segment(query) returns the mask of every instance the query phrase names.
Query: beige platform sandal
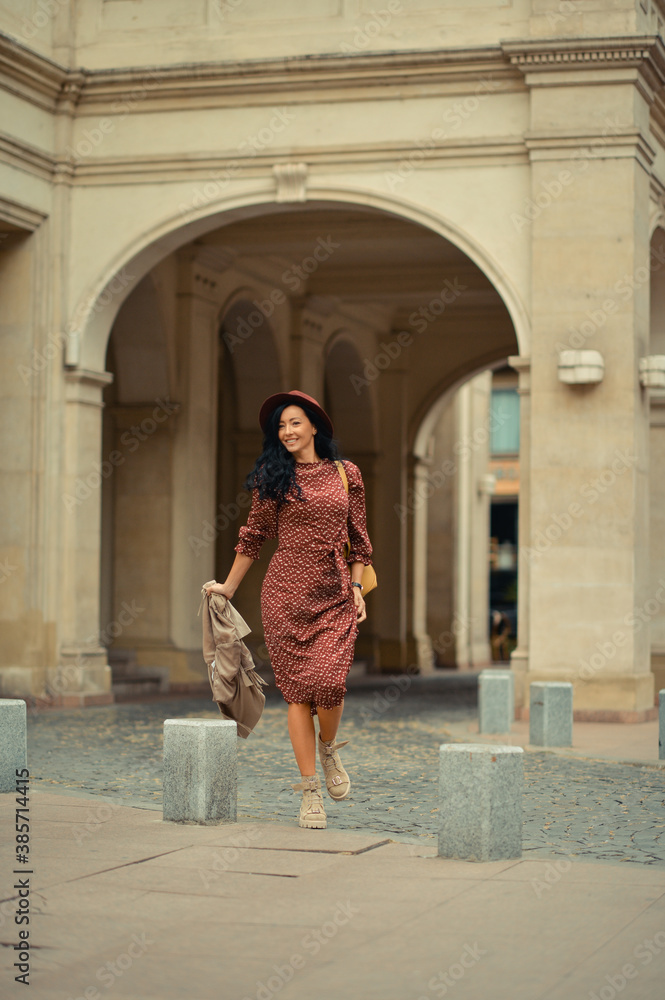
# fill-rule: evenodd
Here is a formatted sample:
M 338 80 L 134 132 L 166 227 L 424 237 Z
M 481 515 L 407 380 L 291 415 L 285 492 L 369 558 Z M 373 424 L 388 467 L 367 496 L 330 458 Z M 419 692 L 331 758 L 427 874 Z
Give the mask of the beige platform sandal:
M 318 741 L 318 748 L 321 764 L 324 772 L 327 790 L 333 800 L 341 800 L 348 796 L 351 787 L 349 776 L 342 764 L 339 754 L 339 750 L 348 744 L 348 740 L 338 742 L 334 739 L 330 741 L 323 741 L 319 732 Z
M 310 829 L 325 829 L 327 825 L 327 820 L 321 793 L 321 782 L 319 776 L 303 776 L 301 782 L 291 785 L 294 790 L 303 792 L 303 797 L 301 802 L 299 820 L 299 827 Z

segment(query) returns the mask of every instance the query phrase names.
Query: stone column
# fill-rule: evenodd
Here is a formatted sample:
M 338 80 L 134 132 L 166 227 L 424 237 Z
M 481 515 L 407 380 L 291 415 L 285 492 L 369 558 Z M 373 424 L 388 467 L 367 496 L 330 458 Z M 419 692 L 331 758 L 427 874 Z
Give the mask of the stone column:
M 531 536 L 530 523 L 530 419 L 531 407 L 530 384 L 530 357 L 512 356 L 508 359 L 509 365 L 519 373 L 518 392 L 520 399 L 519 508 L 518 519 L 518 587 L 517 610 L 517 644 L 511 655 L 510 661 L 515 677 L 516 716 L 520 718 L 521 710 L 528 703 L 528 687 L 525 680 L 529 663 L 529 549 Z
M 327 335 L 325 325 L 309 308 L 307 298 L 292 300 L 292 325 L 290 345 L 290 383 L 286 391 L 296 388 L 312 396 L 324 406 L 324 386 L 325 364 L 324 346 Z
M 214 524 L 216 513 L 218 327 L 217 274 L 197 262 L 194 253 L 188 249 L 179 256 L 179 286 L 177 298 L 177 396 L 181 404 L 173 442 L 172 483 L 172 544 L 170 593 L 171 609 L 171 639 L 179 654 L 179 660 L 171 679 L 179 683 L 205 681 L 201 651 L 201 626 L 196 614 L 202 584 L 215 576 Z M 202 538 L 205 544 L 199 545 L 192 541 Z
M 457 440 L 456 397 L 451 393 L 442 404 L 434 427 L 432 445 L 432 482 L 438 484 L 427 504 L 428 551 L 429 555 L 427 571 L 428 597 L 428 628 L 438 665 L 451 668 L 456 666 L 456 640 L 459 624 L 455 618 L 455 528 L 458 461 L 454 448 Z M 421 513 L 417 508 L 414 517 Z
M 100 615 L 101 486 L 105 470 L 101 454 L 102 390 L 113 379 L 110 373 L 73 369 L 65 371 L 65 440 L 62 503 L 62 554 L 60 623 L 62 640 L 58 668 L 49 672 L 49 685 L 58 695 L 63 704 L 98 704 L 112 701 L 110 670 L 105 649 L 99 641 Z
M 665 689 L 665 486 L 665 391 L 650 390 L 650 461 L 649 465 L 651 550 L 651 581 L 650 586 L 653 604 L 645 611 L 650 618 L 651 654 L 651 668 L 654 675 L 655 691 Z
M 653 715 L 654 686 L 649 664 L 649 629 L 638 613 L 649 599 L 648 405 L 639 384 L 638 363 L 648 342 L 649 296 L 649 191 L 653 151 L 645 140 L 653 85 L 662 86 L 660 57 L 637 45 L 629 55 L 611 42 L 603 50 L 602 67 L 581 48 L 561 62 L 548 51 L 535 58 L 532 49 L 519 55 L 530 91 L 531 121 L 527 141 L 531 159 L 531 193 L 523 212 L 511 220 L 531 244 L 532 278 L 532 361 L 530 505 L 529 654 L 527 680 L 573 682 L 576 718 L 635 722 Z M 557 377 L 560 350 L 599 350 L 606 365 L 601 383 L 566 384 Z
M 488 632 L 489 608 L 489 484 L 484 478 L 487 469 L 489 452 L 489 407 L 491 396 L 491 374 L 487 371 L 466 383 L 459 389 L 456 409 L 458 431 L 456 449 L 459 456 L 457 463 L 455 590 L 455 605 L 454 628 L 456 647 L 456 664 L 461 669 L 485 667 L 491 660 Z
M 414 495 L 418 500 L 413 516 L 413 582 L 412 586 L 413 620 L 413 632 L 418 670 L 419 674 L 429 674 L 434 672 L 434 651 L 431 638 L 427 629 L 428 591 L 428 500 L 432 487 L 429 476 L 432 465 L 431 458 L 415 456 L 413 471 L 413 483 Z
M 378 645 L 381 670 L 404 670 L 410 663 L 415 665 L 415 650 L 407 649 L 407 535 L 409 528 L 409 516 L 406 501 L 407 485 L 406 392 L 407 374 L 396 359 L 377 379 L 378 411 L 382 416 L 379 428 L 378 453 L 376 464 L 376 480 L 380 487 L 376 501 L 374 535 L 372 542 L 376 556 L 374 562 L 381 589 L 381 599 L 376 601 L 375 628 L 380 638 Z

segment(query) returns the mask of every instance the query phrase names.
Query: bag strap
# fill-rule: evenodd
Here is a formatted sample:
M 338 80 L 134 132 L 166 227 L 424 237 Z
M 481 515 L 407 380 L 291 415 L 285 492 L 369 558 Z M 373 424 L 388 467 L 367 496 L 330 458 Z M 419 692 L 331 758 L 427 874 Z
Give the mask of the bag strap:
M 342 462 L 337 460 L 335 462 L 343 482 L 345 490 L 348 494 L 349 490 L 348 483 L 348 479 Z

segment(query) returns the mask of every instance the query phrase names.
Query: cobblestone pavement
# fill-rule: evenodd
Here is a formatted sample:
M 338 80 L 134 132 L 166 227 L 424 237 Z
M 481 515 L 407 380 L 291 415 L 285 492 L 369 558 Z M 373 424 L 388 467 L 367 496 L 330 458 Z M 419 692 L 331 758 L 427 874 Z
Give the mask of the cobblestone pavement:
M 381 831 L 395 840 L 433 839 L 437 833 L 438 746 L 452 741 L 445 724 L 476 717 L 475 690 L 463 689 L 437 694 L 410 691 L 401 695 L 394 686 L 384 692 L 352 691 L 347 697 L 339 738 L 351 740 L 342 757 L 352 780 L 352 796 L 338 804 L 326 799 L 329 827 Z M 665 866 L 665 773 L 661 770 L 606 761 L 572 759 L 545 752 L 529 752 L 525 753 L 524 854 L 531 857 L 578 856 L 585 859 Z M 28 760 L 35 785 L 108 798 L 128 805 L 161 806 L 162 728 L 164 719 L 182 717 L 220 718 L 215 705 L 203 698 L 190 698 L 119 704 L 79 710 L 30 712 L 28 716 Z M 286 728 L 286 707 L 277 692 L 271 692 L 257 733 L 239 742 L 239 782 L 238 819 L 290 822 L 297 816 L 299 797 L 289 787 L 298 779 Z

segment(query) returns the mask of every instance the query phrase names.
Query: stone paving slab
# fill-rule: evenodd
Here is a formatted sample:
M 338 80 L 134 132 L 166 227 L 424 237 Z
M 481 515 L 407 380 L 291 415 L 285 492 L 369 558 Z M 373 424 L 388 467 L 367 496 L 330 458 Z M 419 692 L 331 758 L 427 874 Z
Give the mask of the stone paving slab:
M 61 829 L 64 818 L 49 819 L 47 807 L 39 818 L 43 837 L 35 851 L 35 886 L 54 877 L 59 883 L 34 893 L 32 994 L 40 999 L 75 1000 L 94 987 L 101 996 L 163 1000 L 185 996 L 194 1000 L 266 1000 L 267 995 L 293 1000 L 334 1000 L 341 996 L 366 1000 L 431 1000 L 448 992 L 461 1000 L 560 1000 L 587 996 L 603 987 L 627 961 L 635 965 L 635 975 L 620 992 L 623 1000 L 660 1000 L 665 972 L 665 875 L 660 869 L 569 861 L 558 873 L 552 861 L 522 859 L 481 864 L 437 858 L 423 841 L 385 843 L 348 830 L 301 831 L 293 825 L 263 823 L 271 835 L 271 846 L 244 847 L 208 889 L 191 878 L 216 834 L 226 845 L 231 832 L 240 838 L 262 827 L 259 822 L 216 828 L 161 823 L 152 811 L 119 807 L 104 824 L 107 846 L 131 829 L 133 863 L 102 872 L 86 872 L 97 843 L 93 835 L 77 847 L 78 874 L 62 869 L 63 857 L 50 854 L 51 832 Z M 79 823 L 82 802 L 42 792 L 44 806 L 71 809 L 71 829 Z M 0 842 L 1 900 L 6 898 L 13 845 Z M 2 996 L 22 996 L 11 980 L 11 956 L 1 949 Z M 152 856 L 157 828 L 172 852 L 166 865 Z M 253 875 L 245 868 L 267 871 L 284 863 L 289 875 Z M 3 900 L 1 940 L 11 940 L 11 926 Z M 137 875 L 149 871 L 154 887 L 145 892 Z M 12 796 L 1 796 L 0 813 L 12 810 Z M 303 834 L 312 838 L 316 849 L 303 850 Z M 649 940 L 656 949 L 647 963 Z

